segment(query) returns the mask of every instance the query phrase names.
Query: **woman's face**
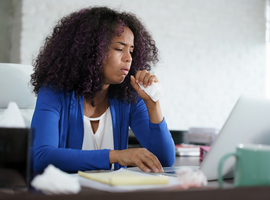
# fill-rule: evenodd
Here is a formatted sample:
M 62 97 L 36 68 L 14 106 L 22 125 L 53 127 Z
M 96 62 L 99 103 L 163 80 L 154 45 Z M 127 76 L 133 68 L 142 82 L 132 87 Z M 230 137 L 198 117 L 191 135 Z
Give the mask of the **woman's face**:
M 132 61 L 132 54 L 134 47 L 134 37 L 133 33 L 128 27 L 124 27 L 124 31 L 121 36 L 115 36 L 112 40 L 108 54 L 106 60 L 104 60 L 102 68 L 102 81 L 104 85 L 107 84 L 118 84 L 122 83 L 129 72 Z

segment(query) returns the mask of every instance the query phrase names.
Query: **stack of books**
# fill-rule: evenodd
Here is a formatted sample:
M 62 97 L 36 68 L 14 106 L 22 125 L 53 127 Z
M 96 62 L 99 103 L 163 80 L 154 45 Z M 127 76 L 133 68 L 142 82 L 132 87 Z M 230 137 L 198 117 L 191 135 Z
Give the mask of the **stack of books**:
M 203 160 L 206 155 L 210 149 L 212 147 L 210 146 L 201 146 L 197 145 L 183 144 L 176 144 L 175 147 L 176 156 L 183 156 L 190 157 L 195 156 L 200 157 L 200 160 Z
M 183 144 L 176 144 L 175 147 L 176 156 L 200 156 L 200 146 L 195 145 Z

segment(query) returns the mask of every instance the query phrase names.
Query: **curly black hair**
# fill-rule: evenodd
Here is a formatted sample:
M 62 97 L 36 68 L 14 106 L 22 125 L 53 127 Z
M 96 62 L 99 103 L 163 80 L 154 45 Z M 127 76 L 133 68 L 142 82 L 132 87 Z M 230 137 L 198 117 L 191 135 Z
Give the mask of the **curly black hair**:
M 122 34 L 125 25 L 134 33 L 134 49 L 132 57 L 132 63 L 129 74 L 121 84 L 110 85 L 109 90 L 109 96 L 114 97 L 127 102 L 136 102 L 137 95 L 130 83 L 130 75 L 135 75 L 137 71 L 145 69 L 150 71 L 152 66 L 158 61 L 158 50 L 152 37 L 137 17 L 131 13 L 121 12 L 105 7 L 90 7 L 70 14 L 61 19 L 54 28 L 52 34 L 46 37 L 44 45 L 41 48 L 37 57 L 33 62 L 34 72 L 31 76 L 30 82 L 34 87 L 33 91 L 36 95 L 42 85 L 51 87 L 54 89 L 58 89 L 70 91 L 75 91 L 76 97 L 83 96 L 92 102 L 97 92 L 101 91 L 101 70 L 103 61 L 107 57 L 110 43 L 115 36 Z

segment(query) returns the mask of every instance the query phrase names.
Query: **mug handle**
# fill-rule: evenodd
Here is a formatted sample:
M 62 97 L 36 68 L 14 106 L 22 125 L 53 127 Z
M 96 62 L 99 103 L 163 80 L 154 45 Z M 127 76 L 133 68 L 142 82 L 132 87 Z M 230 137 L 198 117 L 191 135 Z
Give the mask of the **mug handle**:
M 225 161 L 228 157 L 233 156 L 237 157 L 237 154 L 235 153 L 229 153 L 225 155 L 221 158 L 221 159 L 219 163 L 218 172 L 218 180 L 221 188 L 223 188 L 223 184 L 222 171 L 223 165 Z

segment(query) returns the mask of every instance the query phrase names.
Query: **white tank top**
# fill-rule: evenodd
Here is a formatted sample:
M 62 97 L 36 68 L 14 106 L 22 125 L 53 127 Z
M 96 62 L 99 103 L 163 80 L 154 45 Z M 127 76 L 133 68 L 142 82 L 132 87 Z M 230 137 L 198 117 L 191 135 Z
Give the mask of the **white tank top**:
M 94 118 L 90 118 L 86 116 L 84 116 L 84 137 L 83 141 L 82 150 L 88 150 L 105 149 L 109 149 L 114 150 L 113 130 L 112 125 L 112 120 L 111 116 L 110 107 L 108 107 L 108 108 L 100 117 Z M 92 126 L 91 125 L 90 121 L 99 121 L 98 129 L 97 130 L 95 134 L 93 134 Z

